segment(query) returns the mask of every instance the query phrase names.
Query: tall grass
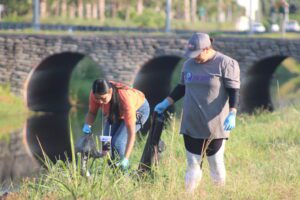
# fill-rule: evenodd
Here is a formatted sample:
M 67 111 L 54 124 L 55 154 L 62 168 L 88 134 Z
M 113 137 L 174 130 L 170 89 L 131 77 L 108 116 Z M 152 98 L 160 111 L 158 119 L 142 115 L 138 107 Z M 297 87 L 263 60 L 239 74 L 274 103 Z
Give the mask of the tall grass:
M 178 134 L 179 123 L 178 119 L 171 121 L 163 133 L 162 137 L 168 147 L 162 155 L 161 162 L 152 175 L 140 178 L 132 170 L 130 174 L 124 175 L 109 168 L 105 160 L 97 160 L 91 170 L 92 174 L 90 178 L 79 176 L 79 172 L 74 172 L 74 165 L 67 162 L 58 162 L 54 164 L 37 179 L 30 179 L 24 182 L 19 192 L 13 194 L 8 198 L 21 199 L 140 199 L 237 199 L 299 199 L 300 175 L 300 127 L 299 120 L 300 114 L 299 107 L 290 107 L 271 113 L 258 113 L 254 115 L 240 115 L 237 122 L 237 126 L 231 134 L 231 138 L 226 142 L 225 161 L 227 169 L 227 182 L 225 187 L 217 188 L 210 181 L 208 166 L 205 158 L 203 167 L 204 177 L 195 195 L 188 196 L 184 190 L 184 179 L 186 163 L 182 136 Z M 145 141 L 144 140 L 136 144 L 134 153 L 131 158 L 132 169 L 136 169 L 142 152 Z
M 298 105 L 300 102 L 299 98 L 300 90 L 300 63 L 296 60 L 292 58 L 286 58 L 278 67 L 273 76 L 273 80 L 272 80 L 270 89 L 272 98 L 273 100 L 273 104 L 277 107 L 281 107 L 286 106 L 291 104 L 294 105 Z
M 12 94 L 10 90 L 9 86 L 3 86 L 0 85 L 0 134 L 0 138 L 7 136 L 7 133 L 10 133 L 21 127 L 26 119 L 27 111 L 26 107 L 22 98 Z

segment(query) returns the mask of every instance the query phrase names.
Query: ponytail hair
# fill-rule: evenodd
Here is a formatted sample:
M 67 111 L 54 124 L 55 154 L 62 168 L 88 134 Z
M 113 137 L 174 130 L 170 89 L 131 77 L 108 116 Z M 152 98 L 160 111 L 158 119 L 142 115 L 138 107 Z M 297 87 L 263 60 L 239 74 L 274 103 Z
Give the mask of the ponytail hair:
M 112 88 L 112 97 L 110 103 L 110 107 L 109 111 L 108 122 L 111 124 L 120 120 L 119 116 L 120 112 L 119 98 L 118 89 L 117 87 L 108 81 L 104 79 L 98 79 L 94 81 L 93 84 L 92 88 L 93 94 L 103 95 L 108 93 L 110 88 Z

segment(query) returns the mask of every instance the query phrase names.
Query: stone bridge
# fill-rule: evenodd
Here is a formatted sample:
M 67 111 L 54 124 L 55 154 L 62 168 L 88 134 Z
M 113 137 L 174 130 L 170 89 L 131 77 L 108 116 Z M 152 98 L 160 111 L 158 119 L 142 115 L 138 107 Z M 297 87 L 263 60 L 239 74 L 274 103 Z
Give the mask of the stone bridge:
M 173 72 L 176 66 L 183 58 L 184 49 L 189 36 L 172 35 L 168 36 L 129 36 L 123 35 L 73 36 L 21 35 L 2 35 L 0 37 L 0 84 L 9 84 L 13 92 L 24 95 L 30 109 L 40 111 L 50 111 L 55 112 L 69 110 L 68 89 L 71 72 L 79 61 L 85 56 L 89 57 L 99 65 L 99 69 L 109 79 L 124 82 L 144 91 L 152 107 L 170 92 L 170 83 Z M 272 103 L 269 88 L 273 73 L 281 62 L 289 56 L 300 61 L 300 39 L 289 40 L 285 39 L 274 39 L 231 37 L 215 37 L 214 48 L 234 58 L 239 62 L 241 70 L 241 111 L 250 112 L 257 107 L 261 107 L 272 110 Z

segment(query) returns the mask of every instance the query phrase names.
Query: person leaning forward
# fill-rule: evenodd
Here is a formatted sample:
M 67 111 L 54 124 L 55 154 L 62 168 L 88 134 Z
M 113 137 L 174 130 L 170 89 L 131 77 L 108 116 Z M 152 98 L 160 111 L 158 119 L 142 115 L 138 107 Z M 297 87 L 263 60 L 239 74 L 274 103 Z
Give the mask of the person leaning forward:
M 150 110 L 148 102 L 143 93 L 137 89 L 131 88 L 121 83 L 119 83 L 102 79 L 98 79 L 93 82 L 92 90 L 90 91 L 89 102 L 89 109 L 85 119 L 85 122 L 82 130 L 86 135 L 91 134 L 91 127 L 95 120 L 98 110 L 101 109 L 104 114 L 106 121 L 104 132 L 104 136 L 112 136 L 111 140 L 112 150 L 112 159 L 119 159 L 117 166 L 124 170 L 127 170 L 129 166 L 129 158 L 133 149 L 137 131 L 141 129 L 142 125 L 148 120 Z
M 200 182 L 202 175 L 202 164 L 203 154 L 206 154 L 210 169 L 210 174 L 213 181 L 216 185 L 224 185 L 226 172 L 224 162 L 224 156 L 225 140 L 228 139 L 230 132 L 235 126 L 236 117 L 240 84 L 240 71 L 238 62 L 230 57 L 223 54 L 213 49 L 212 44 L 212 39 L 206 33 L 195 33 L 189 40 L 185 55 L 187 58 L 183 65 L 181 79 L 180 83 L 177 85 L 167 98 L 155 106 L 155 111 L 162 114 L 169 106 L 183 97 L 183 114 L 181 124 L 180 132 L 183 136 L 186 152 L 187 162 L 187 166 L 185 178 L 185 184 L 187 192 L 193 192 Z

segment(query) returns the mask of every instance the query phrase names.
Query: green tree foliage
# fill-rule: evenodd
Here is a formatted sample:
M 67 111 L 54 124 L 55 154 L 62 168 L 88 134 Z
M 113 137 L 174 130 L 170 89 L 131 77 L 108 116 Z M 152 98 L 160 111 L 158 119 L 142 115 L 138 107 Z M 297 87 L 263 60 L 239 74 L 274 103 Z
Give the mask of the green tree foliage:
M 146 27 L 159 28 L 163 27 L 165 23 L 164 18 L 164 16 L 162 12 L 155 12 L 154 10 L 150 9 L 145 9 L 143 13 L 141 15 L 137 15 L 136 12 L 133 12 L 131 16 L 136 25 L 140 27 Z
M 121 22 L 126 21 L 126 23 L 134 26 L 151 27 L 163 27 L 164 25 L 165 10 L 166 0 L 142 0 L 144 10 L 143 8 L 142 14 L 138 14 L 137 7 L 139 0 L 105 0 L 104 5 L 101 5 L 105 12 L 105 16 L 102 16 L 101 21 L 98 16 L 99 25 L 105 24 L 109 21 L 114 20 L 117 22 Z M 96 25 L 95 17 L 92 16 L 91 12 L 95 13 L 95 7 L 99 6 L 99 0 L 39 0 L 42 2 L 46 3 L 44 15 L 40 16 L 47 22 L 53 19 L 58 19 L 63 16 L 67 23 L 75 20 L 92 19 L 89 21 L 84 21 L 88 24 L 91 20 Z M 237 4 L 237 0 L 196 0 L 196 6 L 194 20 L 209 23 L 220 22 L 220 17 L 226 22 L 233 23 L 237 20 L 239 16 L 245 15 L 245 9 Z M 0 0 L 0 4 L 4 4 L 6 9 L 5 11 L 3 20 L 9 21 L 12 20 L 20 22 L 27 22 L 31 20 L 33 0 Z M 193 16 L 185 14 L 193 9 L 185 9 L 185 1 L 190 1 L 190 6 L 193 0 L 172 0 L 172 16 L 174 23 L 177 19 L 177 25 L 186 20 L 185 16 Z M 268 0 L 260 0 L 260 20 L 267 24 L 270 17 L 271 2 Z M 289 0 L 290 7 L 292 4 L 294 8 L 293 13 L 290 13 L 290 19 L 300 19 L 300 0 Z M 70 10 L 70 6 L 73 6 L 73 16 L 68 22 L 68 18 Z M 89 9 L 92 5 L 92 10 L 87 11 L 87 4 L 89 4 Z M 62 11 L 62 5 L 68 5 L 67 8 L 64 6 L 65 11 Z M 279 0 L 275 0 L 275 4 L 279 2 Z M 103 21 L 106 17 L 107 21 Z
M 6 14 L 14 14 L 19 16 L 23 16 L 29 14 L 27 13 L 31 12 L 31 8 L 32 4 L 31 5 L 31 0 L 0 0 L 0 4 L 2 4 L 4 5 L 6 10 Z

